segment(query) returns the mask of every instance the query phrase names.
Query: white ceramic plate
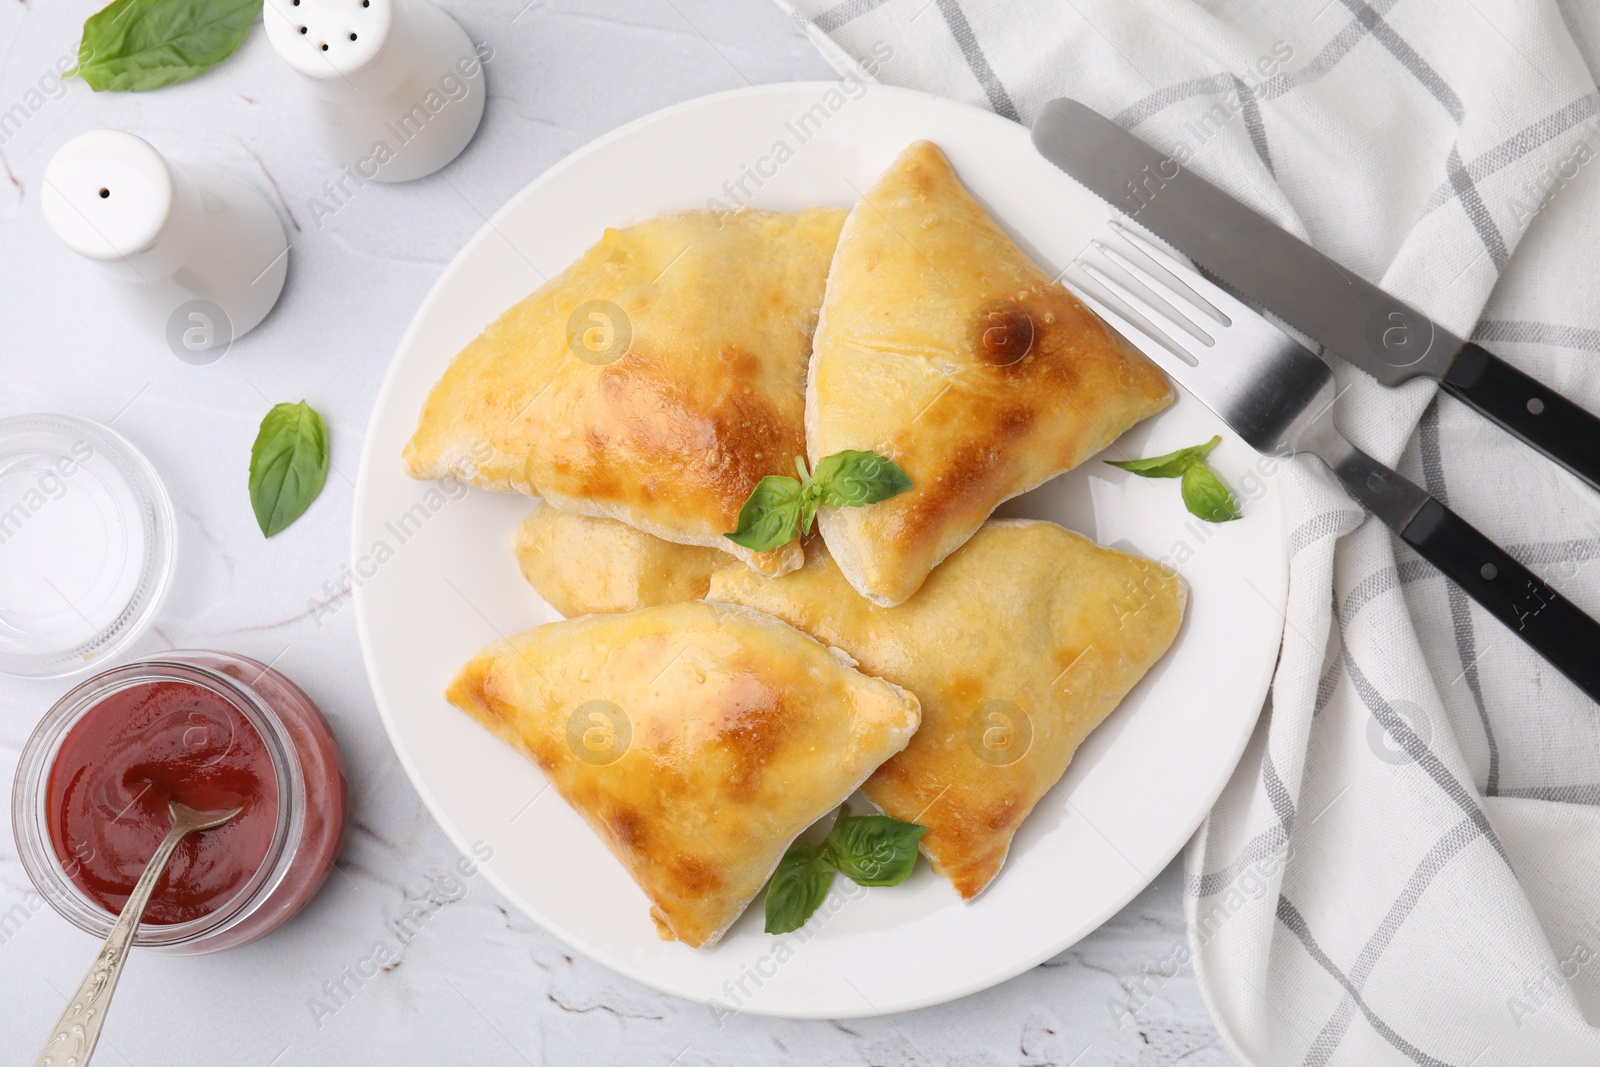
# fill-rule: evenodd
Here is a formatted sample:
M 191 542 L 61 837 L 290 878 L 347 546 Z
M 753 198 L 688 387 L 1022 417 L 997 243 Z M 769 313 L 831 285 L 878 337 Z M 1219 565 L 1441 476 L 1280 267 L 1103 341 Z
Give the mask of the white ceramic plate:
M 928 95 L 874 85 L 849 97 L 833 82 L 762 87 L 697 100 L 636 121 L 579 151 L 519 192 L 462 250 L 434 287 L 400 344 L 374 410 L 361 463 L 354 520 L 355 596 L 364 658 L 379 709 L 400 760 L 430 810 L 460 849 L 493 849 L 483 875 L 521 910 L 578 951 L 650 986 L 718 1008 L 795 1017 L 849 1017 L 917 1008 L 989 987 L 1057 954 L 1113 915 L 1163 869 L 1197 827 L 1236 764 L 1263 704 L 1281 635 L 1288 563 L 1279 496 L 1259 458 L 1189 396 L 1121 439 L 1111 453 L 1148 456 L 1224 434 L 1212 460 L 1245 500 L 1243 520 L 1209 527 L 1184 512 L 1175 481 L 1135 479 L 1096 460 L 1001 509 L 1003 514 L 1050 518 L 1118 548 L 1173 562 L 1192 587 L 1187 618 L 1173 648 L 1082 747 L 1058 788 L 1049 792 L 1017 835 L 1003 873 L 969 906 L 924 864 L 902 886 L 841 896 L 799 934 L 777 939 L 762 933 L 759 899 L 716 948 L 700 951 L 657 939 L 642 892 L 533 766 L 443 701 L 441 690 L 481 645 L 559 617 L 523 582 L 509 545 L 515 527 L 531 508 L 524 498 L 409 481 L 398 460 L 428 391 L 456 352 L 498 315 L 576 258 L 609 227 L 746 193 L 755 207 L 783 210 L 821 203 L 849 207 L 908 142 L 924 137 L 942 145 L 965 183 L 1032 256 L 1054 271 L 1069 263 L 1112 214 L 1106 206 L 1034 153 L 1025 129 L 994 115 Z

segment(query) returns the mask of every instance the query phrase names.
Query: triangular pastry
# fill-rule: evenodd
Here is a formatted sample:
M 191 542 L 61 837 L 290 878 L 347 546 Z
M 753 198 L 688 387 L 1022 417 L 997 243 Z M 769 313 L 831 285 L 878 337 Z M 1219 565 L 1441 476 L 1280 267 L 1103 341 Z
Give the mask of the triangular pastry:
M 846 657 L 774 618 L 748 609 L 694 601 L 618 615 L 592 615 L 547 625 L 488 647 L 461 671 L 448 690 L 448 699 L 535 762 L 567 803 L 588 822 L 647 895 L 660 936 L 698 947 L 715 943 L 763 886 L 792 840 L 839 804 L 882 762 L 903 749 L 920 721 L 917 700 L 899 687 L 856 671 Z
M 791 475 L 804 446 L 804 387 L 812 333 L 843 211 L 816 207 L 790 213 L 690 211 L 655 217 L 621 230 L 611 229 L 571 267 L 497 319 L 456 357 L 429 397 L 403 457 L 408 473 L 417 478 L 456 477 L 478 487 L 536 495 L 565 510 L 618 519 L 670 541 L 726 549 L 769 574 L 800 565 L 799 545 L 756 554 L 724 539 L 753 487 L 767 474 Z
M 852 591 L 840 569 L 819 544 L 810 544 L 804 568 L 780 578 L 764 579 L 738 565 L 713 574 L 710 598 L 770 613 L 857 659 L 860 669 L 904 687 L 920 699 L 923 723 L 907 748 L 877 770 L 862 788 L 886 814 L 929 827 L 920 844 L 936 871 L 950 880 L 963 898 L 975 897 L 999 872 L 1015 832 L 1047 790 L 1057 783 L 1082 739 L 1104 719 L 1174 641 L 1186 603 L 1186 586 L 1178 576 L 1153 562 L 1100 546 L 1051 522 L 994 519 L 936 569 L 917 594 L 896 607 L 878 607 Z
M 851 212 L 838 241 L 813 347 L 805 426 L 810 461 L 847 449 L 876 451 L 898 462 L 913 482 L 911 491 L 865 508 L 823 508 L 818 521 L 829 550 L 855 589 L 878 604 L 897 604 L 915 592 L 936 564 L 971 536 L 999 503 L 1074 467 L 1142 419 L 1172 403 L 1172 389 L 1155 366 L 1125 343 L 1022 251 L 966 191 L 938 146 L 922 141 L 908 147 Z
M 662 604 L 701 599 L 706 594 L 711 574 L 734 560 L 723 550 L 668 542 L 614 519 L 578 515 L 540 503 L 517 530 L 514 550 L 525 578 L 546 602 L 566 618 L 595 613 L 619 613 Z

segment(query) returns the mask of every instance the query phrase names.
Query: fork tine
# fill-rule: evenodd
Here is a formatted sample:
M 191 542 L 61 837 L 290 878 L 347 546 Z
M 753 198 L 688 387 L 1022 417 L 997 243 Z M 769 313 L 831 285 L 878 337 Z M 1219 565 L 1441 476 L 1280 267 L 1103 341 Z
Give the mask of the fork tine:
M 1192 346 L 1199 343 L 1191 340 L 1187 345 L 1174 334 L 1180 333 L 1168 324 L 1171 315 L 1165 314 L 1144 296 L 1137 293 L 1090 262 L 1083 261 L 1082 270 L 1151 326 L 1142 331 L 1158 340 L 1166 338 L 1164 345 L 1187 362 L 1194 363 L 1199 359 Z
M 1130 244 L 1177 279 L 1188 286 L 1231 321 L 1259 313 L 1204 277 L 1197 269 L 1183 262 L 1139 232 L 1119 220 L 1113 220 L 1108 224 Z
M 1219 328 L 1231 325 L 1231 321 L 1219 311 L 1212 308 L 1197 294 L 1193 292 L 1179 280 L 1160 277 L 1122 253 L 1118 248 L 1094 240 L 1092 244 L 1112 263 L 1116 265 L 1171 310 L 1164 317 L 1208 346 L 1215 344 Z
M 1086 286 L 1080 284 L 1074 287 L 1075 294 L 1099 316 L 1121 334 L 1134 347 L 1158 360 L 1169 373 L 1177 374 L 1192 363 L 1194 358 L 1152 324 L 1131 320 L 1119 310 L 1108 303 Z M 1102 274 L 1080 261 L 1080 267 L 1092 276 Z M 1171 361 L 1155 356 L 1155 350 L 1164 351 L 1172 357 Z

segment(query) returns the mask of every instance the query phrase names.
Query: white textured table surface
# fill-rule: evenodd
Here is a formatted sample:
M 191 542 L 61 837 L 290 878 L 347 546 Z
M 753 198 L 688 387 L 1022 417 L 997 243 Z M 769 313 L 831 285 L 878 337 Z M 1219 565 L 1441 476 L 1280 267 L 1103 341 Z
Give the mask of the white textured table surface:
M 764 0 L 483 0 L 446 3 L 474 39 L 492 45 L 486 118 L 475 142 L 443 175 L 396 187 L 366 185 L 329 217 L 311 207 L 338 168 L 314 146 L 299 118 L 299 87 L 256 29 L 235 58 L 195 82 L 147 94 L 93 94 L 79 81 L 59 89 L 46 74 L 75 51 L 81 24 L 100 0 L 0 0 L 0 113 L 22 104 L 21 123 L 0 123 L 0 415 L 62 411 L 110 423 L 144 450 L 166 479 L 178 514 L 178 563 L 172 591 L 135 653 L 180 646 L 225 648 L 276 663 L 318 701 L 341 738 L 352 784 L 351 823 L 335 876 L 298 920 L 263 941 L 236 951 L 186 959 L 134 953 L 115 1001 L 96 1062 L 156 1065 L 363 1063 L 702 1064 L 1228 1064 L 1187 969 L 1170 978 L 1183 937 L 1178 862 L 1109 924 L 1061 956 L 1003 985 L 958 1002 L 898 1016 L 834 1023 L 731 1017 L 651 991 L 580 957 L 506 905 L 486 883 L 448 880 L 456 854 L 423 808 L 391 752 L 367 689 L 343 576 L 356 456 L 376 389 L 411 313 L 457 249 L 509 196 L 566 154 L 616 126 L 669 104 L 743 84 L 833 76 L 797 28 Z M 39 178 L 53 150 L 75 133 L 98 126 L 129 128 L 171 155 L 223 165 L 269 194 L 291 231 L 289 284 L 274 314 L 214 366 L 189 366 L 94 302 L 96 278 L 52 237 L 39 211 Z M 32 896 L 7 827 L 0 845 L 0 1061 L 27 1064 L 97 947 Z M 270 403 L 306 398 L 330 423 L 335 471 L 306 517 L 269 543 L 257 531 L 244 488 L 250 443 Z M 70 683 L 0 680 L 0 761 L 8 791 L 20 747 L 36 720 Z M 395 958 L 374 977 L 359 981 L 349 970 L 383 943 Z

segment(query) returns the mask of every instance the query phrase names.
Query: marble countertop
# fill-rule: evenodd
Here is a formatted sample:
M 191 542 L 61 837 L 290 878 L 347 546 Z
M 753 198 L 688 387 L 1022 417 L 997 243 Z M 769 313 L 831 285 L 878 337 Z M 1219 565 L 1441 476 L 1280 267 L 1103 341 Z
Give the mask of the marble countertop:
M 454 0 L 445 4 L 476 40 L 492 44 L 487 110 L 478 138 L 441 177 L 360 189 L 331 216 L 312 207 L 339 169 L 314 146 L 299 117 L 299 88 L 257 28 L 232 61 L 193 82 L 148 94 L 95 94 L 79 81 L 59 87 L 45 75 L 75 55 L 80 26 L 100 0 L 0 0 L 0 113 L 22 102 L 26 121 L 0 129 L 0 416 L 49 410 L 108 422 L 138 445 L 165 476 L 179 519 L 175 585 L 135 653 L 191 646 L 225 648 L 275 663 L 321 704 L 344 746 L 352 787 L 351 823 L 335 876 L 300 917 L 272 936 L 242 949 L 189 959 L 134 953 L 104 1031 L 97 1063 L 271 1065 L 353 1063 L 705 1064 L 1220 1065 L 1230 1062 L 1186 968 L 1165 979 L 1184 937 L 1177 861 L 1119 915 L 1076 946 L 1017 979 L 957 1002 L 886 1018 L 825 1022 L 738 1016 L 718 1022 L 711 1009 L 654 992 L 586 960 L 507 905 L 488 884 L 448 879 L 457 856 L 412 789 L 387 742 L 361 668 L 353 610 L 315 610 L 343 581 L 356 455 L 376 389 L 411 313 L 455 252 L 507 198 L 556 161 L 606 131 L 669 104 L 747 84 L 833 76 L 800 29 L 764 0 Z M 267 192 L 288 228 L 292 249 L 288 284 L 277 310 L 215 365 L 191 366 L 90 300 L 97 279 L 48 231 L 39 209 L 39 178 L 54 149 L 79 131 L 100 126 L 131 129 L 174 157 L 210 161 Z M 0 844 L 0 1061 L 27 1063 L 97 948 L 32 895 L 7 827 Z M 328 418 L 335 468 L 320 499 L 293 528 L 267 542 L 257 532 L 245 489 L 248 449 L 269 404 L 305 397 Z M 28 731 L 69 682 L 0 680 L 0 764 L 8 785 Z M 370 979 L 349 971 L 382 941 L 394 958 Z

